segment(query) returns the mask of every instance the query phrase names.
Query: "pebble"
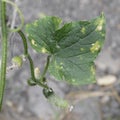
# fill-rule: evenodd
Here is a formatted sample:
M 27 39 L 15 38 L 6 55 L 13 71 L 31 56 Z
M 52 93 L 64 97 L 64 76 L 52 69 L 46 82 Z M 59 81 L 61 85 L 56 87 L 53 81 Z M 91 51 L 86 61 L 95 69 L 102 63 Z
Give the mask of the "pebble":
M 101 86 L 107 86 L 111 85 L 115 83 L 117 79 L 116 76 L 112 75 L 108 75 L 97 79 L 97 84 Z

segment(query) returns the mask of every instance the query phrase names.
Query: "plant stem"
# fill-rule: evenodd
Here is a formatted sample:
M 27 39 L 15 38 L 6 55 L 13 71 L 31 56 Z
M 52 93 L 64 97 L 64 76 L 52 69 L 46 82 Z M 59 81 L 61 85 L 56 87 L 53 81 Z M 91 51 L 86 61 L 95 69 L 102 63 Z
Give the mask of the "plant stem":
M 47 62 L 45 66 L 44 70 L 40 78 L 40 81 L 43 82 L 43 78 L 44 78 L 49 66 L 50 60 L 50 56 L 51 58 L 50 54 L 48 57 L 47 55 Z
M 29 64 L 30 64 L 31 75 L 32 79 L 36 84 L 40 85 L 41 87 L 43 87 L 43 88 L 49 88 L 46 84 L 43 84 L 42 82 L 39 81 L 35 78 L 35 75 L 34 75 L 34 64 L 32 59 L 29 53 L 28 53 L 28 45 L 27 45 L 27 40 L 24 34 L 21 30 L 18 31 L 19 35 L 20 35 L 23 41 L 23 45 L 24 45 L 24 54 L 28 59 L 29 60 Z M 42 76 L 44 77 L 45 74 L 47 70 L 47 67 L 48 67 L 48 61 L 46 65 L 45 69 Z M 49 60 L 48 60 L 49 61 Z
M 2 39 L 2 59 L 1 63 L 0 78 L 0 111 L 2 107 L 2 104 L 4 92 L 6 78 L 6 71 L 7 57 L 7 32 L 6 17 L 6 3 L 3 1 L 1 1 L 1 25 Z
M 35 76 L 34 73 L 34 64 L 32 59 L 28 52 L 28 47 L 26 38 L 24 34 L 20 29 L 18 32 L 21 37 L 23 41 L 24 51 L 24 55 L 28 58 L 30 65 L 31 75 L 32 79 L 36 82 Z

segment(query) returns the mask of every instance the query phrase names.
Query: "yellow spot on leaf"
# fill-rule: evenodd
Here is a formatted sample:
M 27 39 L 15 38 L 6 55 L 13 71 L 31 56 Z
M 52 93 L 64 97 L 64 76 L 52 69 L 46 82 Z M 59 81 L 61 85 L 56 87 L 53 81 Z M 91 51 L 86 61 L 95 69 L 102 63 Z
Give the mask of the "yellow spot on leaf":
M 63 65 L 62 61 L 60 64 L 61 65 Z
M 80 48 L 81 52 L 82 51 L 86 50 L 84 48 Z
M 42 47 L 44 48 L 41 48 L 42 53 L 47 53 L 47 52 L 46 48 Z
M 101 19 L 99 22 L 99 24 L 96 29 L 96 31 L 101 31 L 103 27 L 104 21 L 104 19 Z
M 102 29 L 102 25 L 98 25 L 100 26 L 97 26 L 96 30 L 99 31 L 103 30 Z
M 58 69 L 61 70 L 63 69 L 63 63 L 61 62 L 59 67 L 58 65 Z
M 32 39 L 31 41 L 32 45 L 37 46 L 36 42 Z
M 84 26 L 81 30 L 81 31 L 84 35 L 86 30 Z
M 101 46 L 100 47 L 100 42 L 99 41 L 95 41 L 97 42 L 93 43 L 91 48 L 90 49 L 91 52 L 93 53 L 99 51 Z
M 73 84 L 76 80 L 74 79 L 72 79 Z
M 90 69 L 90 70 L 94 76 L 95 74 L 95 67 L 92 65 Z
M 60 69 L 63 69 L 63 66 L 60 66 Z

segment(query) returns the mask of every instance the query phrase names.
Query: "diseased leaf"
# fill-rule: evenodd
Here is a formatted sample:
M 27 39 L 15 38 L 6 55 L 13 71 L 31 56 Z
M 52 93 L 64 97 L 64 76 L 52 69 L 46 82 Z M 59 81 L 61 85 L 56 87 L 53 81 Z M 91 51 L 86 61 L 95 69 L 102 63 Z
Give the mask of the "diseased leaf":
M 59 28 L 60 22 L 61 24 L 61 19 L 56 17 L 46 17 L 35 22 L 31 24 L 28 24 L 26 28 L 26 32 L 28 33 L 28 37 L 31 43 L 32 47 L 36 50 L 40 52 L 47 53 L 51 54 L 52 56 L 51 62 L 49 68 L 49 72 L 59 80 L 63 80 L 76 85 L 81 84 L 86 84 L 90 83 L 95 82 L 95 74 L 94 61 L 100 51 L 102 46 L 105 39 L 105 18 L 103 14 L 100 15 L 100 16 L 96 18 L 89 21 L 81 21 L 68 23 L 63 26 L 63 27 Z

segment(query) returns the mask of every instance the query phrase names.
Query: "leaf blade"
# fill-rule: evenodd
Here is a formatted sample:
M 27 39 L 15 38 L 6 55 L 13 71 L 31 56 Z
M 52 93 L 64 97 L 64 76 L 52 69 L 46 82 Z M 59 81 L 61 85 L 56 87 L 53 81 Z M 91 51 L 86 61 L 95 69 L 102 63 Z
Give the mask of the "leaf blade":
M 37 21 L 39 24 L 35 25 L 35 22 L 27 28 L 27 32 L 29 33 L 29 38 L 32 45 L 33 38 L 36 45 L 31 46 L 39 52 L 51 54 L 52 58 L 49 68 L 49 71 L 53 76 L 59 80 L 67 81 L 68 82 L 75 85 L 80 84 L 84 84 L 91 83 L 95 82 L 95 74 L 94 61 L 101 49 L 104 41 L 105 39 L 105 19 L 104 14 L 101 14 L 100 16 L 94 19 L 87 21 L 81 21 L 68 23 L 63 26 L 63 27 L 59 28 L 61 21 L 61 19 L 56 17 L 51 17 L 47 18 Z M 32 34 L 35 36 L 30 36 L 30 34 Z M 43 32 L 45 36 L 42 36 Z M 42 51 L 42 48 L 46 48 L 44 49 Z M 39 33 L 36 31 L 40 31 Z M 48 37 L 47 38 L 47 39 L 44 38 Z
M 52 61 L 50 66 L 49 68 L 49 72 L 56 78 L 60 80 L 66 81 L 73 84 L 77 85 L 78 84 L 85 84 L 94 83 L 95 81 L 95 74 L 94 61 L 100 51 L 103 44 L 103 42 L 105 38 L 105 19 L 103 15 L 101 15 L 101 16 L 93 20 L 89 21 L 91 23 L 86 25 L 87 30 L 86 28 L 85 36 L 84 34 L 80 34 L 75 31 L 73 37 L 70 35 L 72 35 L 71 32 L 68 36 L 68 39 L 64 38 L 61 43 L 60 45 L 60 40 L 57 41 L 59 41 L 58 45 L 60 49 L 61 50 L 58 50 L 54 56 L 54 60 Z M 75 43 L 70 43 L 69 41 L 73 40 Z M 78 30 L 82 30 L 80 26 Z M 78 41 L 76 43 L 74 40 Z M 78 38 L 75 37 L 78 35 Z M 63 29 L 62 32 L 64 32 Z M 72 29 L 73 31 L 73 28 Z

